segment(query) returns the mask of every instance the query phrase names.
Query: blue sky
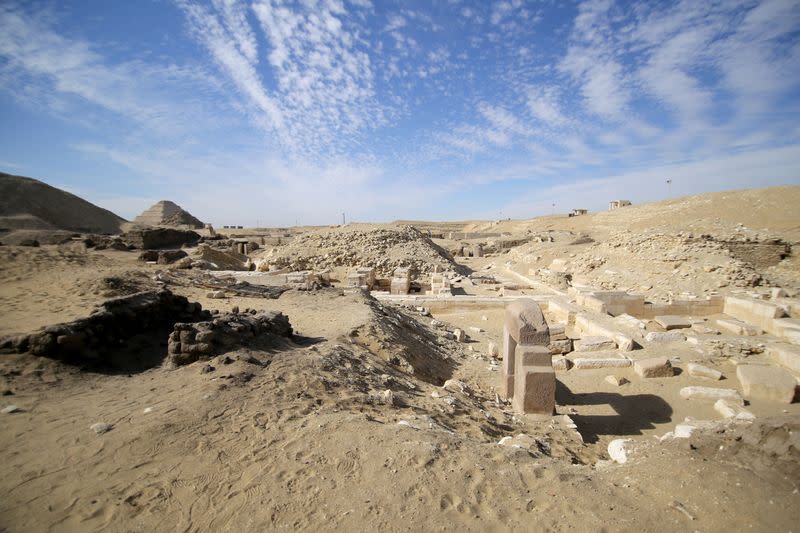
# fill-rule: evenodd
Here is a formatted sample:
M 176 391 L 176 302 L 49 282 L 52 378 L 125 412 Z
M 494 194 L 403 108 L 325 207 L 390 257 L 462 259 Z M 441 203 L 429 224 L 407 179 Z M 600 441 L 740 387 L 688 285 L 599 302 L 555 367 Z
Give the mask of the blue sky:
M 160 198 L 176 201 L 195 215 L 214 224 L 273 225 L 337 223 L 345 211 L 349 220 L 522 218 L 580 207 L 603 210 L 610 199 L 627 198 L 635 203 L 712 190 L 800 183 L 800 2 L 781 0 L 701 2 L 541 1 L 419 1 L 333 0 L 321 1 L 143 0 L 135 2 L 84 1 L 0 3 L 0 170 L 35 177 L 69 190 L 130 219 Z

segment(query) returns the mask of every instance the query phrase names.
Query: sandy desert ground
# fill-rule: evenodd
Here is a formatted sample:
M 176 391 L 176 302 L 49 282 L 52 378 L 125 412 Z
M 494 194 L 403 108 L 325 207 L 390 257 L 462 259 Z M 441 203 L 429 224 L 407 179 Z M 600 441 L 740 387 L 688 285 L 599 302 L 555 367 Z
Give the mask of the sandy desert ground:
M 226 531 L 230 530 L 533 531 L 796 531 L 800 522 L 800 404 L 749 398 L 746 406 L 754 421 L 723 420 L 710 401 L 684 400 L 678 391 L 690 385 L 742 388 L 735 370 L 740 363 L 775 366 L 763 347 L 776 340 L 765 333 L 748 336 L 696 332 L 697 343 L 649 344 L 627 353 L 634 360 L 667 355 L 676 369 L 675 376 L 643 379 L 630 368 L 558 371 L 555 416 L 520 415 L 498 396 L 499 366 L 489 347 L 502 343 L 503 305 L 410 305 L 345 287 L 348 273 L 357 265 L 374 267 L 381 278 L 411 261 L 420 271 L 450 269 L 456 294 L 496 299 L 569 297 L 567 290 L 549 285 L 541 273 L 557 258 L 569 263 L 571 284 L 642 293 L 652 302 L 740 293 L 766 298 L 774 288 L 783 288 L 788 314 L 794 319 L 800 282 L 796 245 L 800 234 L 800 186 L 705 195 L 578 217 L 554 216 L 522 221 L 414 222 L 415 233 L 402 229 L 407 223 L 295 229 L 279 244 L 271 244 L 278 230 L 243 230 L 235 234 L 266 243 L 249 255 L 253 263 L 330 269 L 332 286 L 307 290 L 289 289 L 277 298 L 242 295 L 228 289 L 220 299 L 209 289 L 207 272 L 139 261 L 139 252 L 88 248 L 79 238 L 59 245 L 0 246 L 0 337 L 15 337 L 86 316 L 106 299 L 163 287 L 222 314 L 235 310 L 279 311 L 288 316 L 294 335 L 257 348 L 246 343 L 204 360 L 177 367 L 168 363 L 168 337 L 118 347 L 156 364 L 108 365 L 14 353 L 0 354 L 0 407 L 16 406 L 16 411 L 0 413 L 0 531 Z M 686 438 L 660 439 L 688 417 L 709 422 Z M 688 374 L 689 362 L 700 362 L 725 374 L 714 383 Z M 609 459 L 609 442 L 629 437 L 629 459 L 622 465 Z M 245 271 L 214 274 L 279 286 L 276 275 Z M 698 318 L 692 331 L 714 330 L 718 314 Z M 458 255 L 478 243 L 486 252 L 480 258 Z M 610 373 L 629 382 L 618 387 L 605 380 Z M 452 338 L 456 327 L 469 334 L 464 343 Z M 109 424 L 105 433 L 89 429 L 96 423 Z M 646 320 L 646 331 L 660 331 L 658 325 Z

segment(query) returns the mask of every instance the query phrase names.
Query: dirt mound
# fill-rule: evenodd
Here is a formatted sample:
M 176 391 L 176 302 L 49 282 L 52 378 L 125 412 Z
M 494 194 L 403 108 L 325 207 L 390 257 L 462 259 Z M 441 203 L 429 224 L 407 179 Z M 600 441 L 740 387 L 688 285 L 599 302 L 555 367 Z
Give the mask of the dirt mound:
M 424 234 L 412 226 L 405 226 L 398 228 L 362 229 L 355 227 L 343 227 L 309 233 L 293 239 L 288 245 L 274 249 L 262 256 L 262 260 L 280 268 L 287 267 L 294 271 L 305 270 L 313 270 L 317 271 L 339 267 L 374 267 L 379 276 L 388 276 L 398 267 L 408 267 L 419 275 L 430 274 L 436 267 L 440 271 L 454 270 L 461 273 L 465 269 L 455 264 L 447 252 L 433 242 Z
M 0 173 L 0 224 L 0 228 L 15 229 L 44 229 L 43 224 L 50 228 L 86 233 L 118 233 L 125 220 L 109 211 L 101 208 L 65 191 L 55 188 L 37 180 L 30 178 Z

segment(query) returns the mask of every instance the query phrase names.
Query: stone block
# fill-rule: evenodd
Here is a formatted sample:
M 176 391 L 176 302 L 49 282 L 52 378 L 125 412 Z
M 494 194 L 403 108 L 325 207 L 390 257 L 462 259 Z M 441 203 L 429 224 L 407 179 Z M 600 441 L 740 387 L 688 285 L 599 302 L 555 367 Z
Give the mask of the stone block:
M 554 355 L 557 354 L 564 354 L 572 352 L 572 339 L 566 339 L 564 340 L 559 340 L 553 341 L 552 339 L 548 347 L 550 353 Z
M 518 299 L 506 306 L 505 317 L 505 326 L 510 336 L 519 344 L 545 345 L 549 344 L 549 329 L 539 306 L 533 299 Z
M 714 380 L 720 380 L 723 375 L 720 371 L 701 365 L 697 363 L 689 363 L 687 366 L 688 374 L 693 377 L 704 378 Z
M 631 360 L 624 358 L 577 358 L 573 360 L 574 367 L 576 370 L 580 370 L 604 368 L 622 368 L 631 366 Z
M 562 355 L 558 355 L 553 357 L 552 358 L 552 365 L 555 371 L 568 371 L 572 366 L 572 361 L 571 361 Z
M 555 374 L 552 366 L 543 366 L 525 367 L 515 376 L 514 393 L 512 404 L 515 411 L 522 413 L 531 413 L 552 415 L 555 408 Z
M 790 374 L 781 368 L 757 365 L 739 365 L 736 370 L 737 376 L 742 386 L 745 397 L 749 399 L 755 399 L 785 403 L 792 403 L 797 385 L 797 380 Z
M 556 341 L 563 340 L 567 339 L 566 332 L 566 324 L 555 324 L 549 325 L 549 329 L 550 339 L 551 342 Z
M 602 336 L 587 336 L 575 341 L 574 346 L 576 352 L 589 352 L 596 351 L 613 350 L 617 348 L 616 343 L 610 338 Z
M 732 418 L 743 421 L 756 419 L 754 415 L 740 406 L 730 403 L 723 399 L 715 401 L 714 408 L 723 418 L 730 419 Z
M 500 394 L 503 398 L 509 399 L 513 398 L 514 388 L 514 384 L 515 378 L 513 374 L 510 375 L 502 374 L 500 376 Z
M 654 317 L 654 321 L 660 325 L 666 330 L 681 329 L 692 327 L 690 320 L 686 317 L 675 315 L 661 315 Z
M 716 321 L 719 328 L 736 335 L 747 336 L 754 336 L 762 334 L 762 330 L 756 326 L 734 319 L 717 319 Z
M 680 396 L 685 399 L 692 399 L 715 400 L 724 399 L 741 405 L 743 401 L 741 396 L 737 390 L 733 389 L 696 386 L 683 387 L 679 392 Z
M 633 363 L 635 373 L 643 378 L 670 377 L 674 375 L 674 370 L 668 358 L 666 357 L 656 357 L 637 360 Z
M 544 346 L 528 345 L 517 345 L 515 352 L 515 362 L 516 360 L 515 373 L 522 367 L 537 366 L 544 366 L 551 365 L 551 355 L 548 348 Z
M 658 343 L 664 343 L 681 342 L 685 341 L 685 335 L 678 331 L 671 331 L 667 332 L 649 332 L 645 337 L 646 342 Z
M 779 344 L 778 343 L 766 345 L 766 352 L 770 357 L 774 361 L 781 366 L 797 374 L 800 374 L 800 346 L 785 344 Z

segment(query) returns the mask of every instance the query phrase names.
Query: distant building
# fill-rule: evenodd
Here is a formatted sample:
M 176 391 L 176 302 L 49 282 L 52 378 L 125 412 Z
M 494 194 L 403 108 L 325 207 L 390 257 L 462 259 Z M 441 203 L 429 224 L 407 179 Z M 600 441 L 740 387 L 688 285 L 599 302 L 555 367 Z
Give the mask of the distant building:
M 631 202 L 628 200 L 614 200 L 609 203 L 609 211 L 617 209 L 621 207 L 630 206 Z
M 577 208 L 572 210 L 572 212 L 567 216 L 571 217 L 576 216 L 585 215 L 589 212 L 588 211 L 587 209 L 577 209 Z

